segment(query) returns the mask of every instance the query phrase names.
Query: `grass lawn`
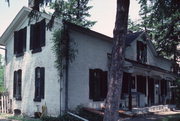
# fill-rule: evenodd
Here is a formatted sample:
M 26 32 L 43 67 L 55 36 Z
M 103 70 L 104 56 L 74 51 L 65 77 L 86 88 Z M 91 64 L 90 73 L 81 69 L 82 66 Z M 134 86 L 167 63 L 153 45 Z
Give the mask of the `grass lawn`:
M 180 114 L 177 114 L 173 115 L 169 115 L 164 117 L 164 118 L 157 120 L 158 121 L 180 121 Z
M 22 121 L 42 121 L 40 119 L 36 119 L 28 117 L 18 116 L 11 116 L 7 118 L 10 119 Z

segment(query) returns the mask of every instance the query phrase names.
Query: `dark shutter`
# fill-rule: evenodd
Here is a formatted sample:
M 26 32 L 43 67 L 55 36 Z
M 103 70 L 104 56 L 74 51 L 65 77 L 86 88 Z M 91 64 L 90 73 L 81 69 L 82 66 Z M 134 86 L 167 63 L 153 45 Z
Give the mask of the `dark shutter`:
M 154 83 L 154 79 L 150 78 L 148 80 L 148 99 L 151 104 L 154 104 L 154 87 L 155 87 Z
M 144 48 L 144 57 L 143 55 L 144 59 L 144 62 L 147 62 L 147 45 L 145 43 Z
M 17 50 L 17 54 L 22 54 L 23 52 L 23 38 L 24 34 L 23 36 L 24 32 L 23 34 L 23 29 L 22 29 L 18 31 L 18 41 Z
M 18 70 L 18 91 L 19 95 L 18 99 L 22 100 L 21 99 L 21 94 L 22 82 L 22 70 Z
M 124 72 L 123 75 L 122 88 L 122 93 L 128 93 L 129 80 L 128 76 L 131 76 L 129 74 Z
M 137 91 L 142 93 L 146 95 L 146 77 L 144 76 L 137 76 Z
M 102 71 L 101 74 L 101 81 L 100 85 L 101 97 L 103 99 L 105 99 L 107 95 L 108 86 L 107 81 L 107 71 Z
M 40 80 L 41 80 L 40 85 L 40 94 L 42 99 L 44 99 L 45 85 L 45 68 L 43 66 L 40 70 L 40 77 L 41 75 Z
M 167 94 L 168 82 L 169 81 L 165 80 L 165 96 L 167 96 Z
M 35 32 L 34 34 L 35 29 L 35 25 L 31 25 L 30 28 L 30 50 L 34 49 L 33 48 L 33 45 L 35 37 Z
M 16 30 L 14 33 L 14 54 L 17 54 L 17 50 L 18 40 L 18 32 Z
M 45 46 L 45 38 L 46 34 L 45 36 L 46 30 L 46 23 L 44 18 L 40 23 L 40 44 L 41 48 L 43 46 Z
M 94 71 L 91 69 L 89 69 L 89 99 L 93 99 L 94 95 Z
M 26 26 L 23 30 L 23 52 L 27 51 L 26 50 L 26 38 L 27 32 L 27 28 Z
M 137 61 L 141 60 L 140 59 L 140 43 L 141 42 L 137 41 L 137 47 L 136 45 L 137 49 Z
M 38 92 L 39 85 L 38 87 L 39 83 L 38 80 L 39 82 L 38 77 L 38 71 L 40 68 L 41 67 L 36 67 L 35 70 L 35 96 L 34 94 L 35 98 L 36 99 L 37 99 L 39 94 L 38 95 L 39 91 Z
M 17 96 L 16 95 L 16 87 L 17 79 L 16 81 L 17 77 L 17 73 L 18 72 L 14 71 L 14 75 L 13 86 L 13 97 Z

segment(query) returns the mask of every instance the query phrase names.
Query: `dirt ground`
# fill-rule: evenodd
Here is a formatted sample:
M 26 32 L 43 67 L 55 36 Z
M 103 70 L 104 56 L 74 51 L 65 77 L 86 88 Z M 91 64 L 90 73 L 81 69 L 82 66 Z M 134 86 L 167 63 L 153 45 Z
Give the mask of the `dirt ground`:
M 125 118 L 119 120 L 121 121 L 162 121 L 164 118 L 165 121 L 169 121 L 166 119 L 171 118 L 176 118 L 176 121 L 180 121 L 180 110 L 173 110 L 175 111 L 161 112 L 160 112 L 152 114 L 141 115 L 136 117 L 129 118 Z M 175 120 L 170 120 L 173 121 Z

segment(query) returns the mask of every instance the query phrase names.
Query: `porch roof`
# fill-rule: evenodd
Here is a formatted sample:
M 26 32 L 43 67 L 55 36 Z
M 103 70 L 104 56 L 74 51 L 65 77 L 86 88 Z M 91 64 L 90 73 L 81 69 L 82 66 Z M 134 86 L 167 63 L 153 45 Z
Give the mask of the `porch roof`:
M 170 75 L 166 77 L 172 76 L 171 77 L 177 78 L 177 75 L 169 71 L 156 66 L 146 64 L 140 63 L 136 61 L 132 60 L 126 58 L 125 61 L 130 62 L 134 68 L 135 67 L 142 68 L 148 71 L 153 71 L 163 73 L 168 75 Z

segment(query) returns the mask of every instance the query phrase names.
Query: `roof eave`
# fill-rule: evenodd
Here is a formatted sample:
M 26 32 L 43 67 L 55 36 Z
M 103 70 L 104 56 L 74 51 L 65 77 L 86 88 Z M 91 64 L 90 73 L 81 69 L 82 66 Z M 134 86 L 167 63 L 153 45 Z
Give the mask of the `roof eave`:
M 1 45 L 5 45 L 5 43 L 8 38 L 11 34 L 16 26 L 28 16 L 28 13 L 32 10 L 30 8 L 24 7 L 20 10 L 20 11 L 15 17 L 8 27 L 7 28 L 0 38 L 0 43 Z

